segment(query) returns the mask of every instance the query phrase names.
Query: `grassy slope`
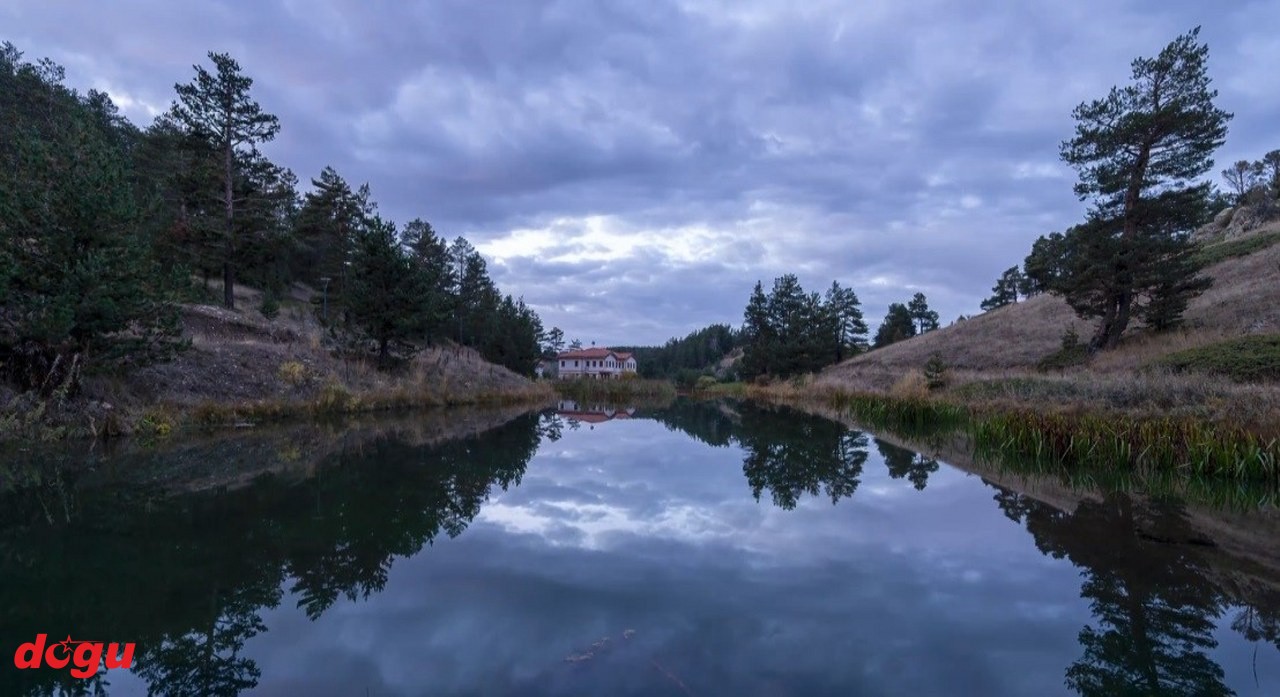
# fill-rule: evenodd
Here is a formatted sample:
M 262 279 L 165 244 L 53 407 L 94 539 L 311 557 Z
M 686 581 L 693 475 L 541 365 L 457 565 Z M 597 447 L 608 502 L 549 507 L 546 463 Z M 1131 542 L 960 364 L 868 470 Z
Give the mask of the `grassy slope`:
M 1063 332 L 1072 325 L 1085 340 L 1093 331 L 1093 324 L 1079 319 L 1063 300 L 1049 296 L 1038 296 L 854 358 L 828 370 L 830 376 L 850 375 L 862 370 L 881 368 L 903 369 L 921 367 L 935 351 L 956 369 L 991 371 L 1034 368 L 1038 361 L 1058 349 Z M 1186 327 L 1180 331 L 1160 336 L 1144 336 L 1141 331 L 1131 331 L 1121 347 L 1095 358 L 1090 368 L 1101 371 L 1128 370 L 1143 365 L 1158 356 L 1249 333 L 1280 333 L 1280 245 L 1272 245 L 1244 256 L 1229 258 L 1205 270 L 1215 280 L 1212 288 L 1191 303 L 1186 314 Z
M 472 404 L 532 403 L 554 399 L 550 388 L 488 362 L 468 347 L 436 347 L 419 352 L 408 364 L 391 373 L 376 370 L 371 362 L 338 360 L 326 346 L 303 287 L 283 302 L 279 316 L 269 322 L 256 310 L 261 296 L 250 288 L 236 288 L 238 312 L 211 305 L 189 305 L 182 308 L 184 330 L 192 345 L 171 361 L 142 368 L 123 377 L 91 376 L 85 378 L 82 394 L 59 408 L 50 408 L 46 424 L 23 424 L 22 418 L 0 414 L 0 439 L 141 433 L 187 424 L 256 422 L 319 413 L 355 413 L 401 408 Z M 4 411 L 32 411 L 18 399 Z
M 1199 417 L 1221 415 L 1231 408 L 1233 417 L 1252 424 L 1280 424 L 1280 396 L 1272 385 L 1231 384 L 1229 380 L 1192 374 L 1180 375 L 1159 368 L 1162 357 L 1247 336 L 1280 334 L 1280 243 L 1263 246 L 1227 242 L 1245 255 L 1228 257 L 1205 270 L 1215 280 L 1212 288 L 1191 303 L 1186 314 L 1186 326 L 1178 331 L 1158 335 L 1132 329 L 1118 349 L 1094 356 L 1086 366 L 1047 374 L 1036 370 L 1036 363 L 1059 348 L 1063 332 L 1072 325 L 1085 340 L 1092 333 L 1094 324 L 1080 320 L 1062 299 L 1042 295 L 861 356 L 829 368 L 816 378 L 819 385 L 849 391 L 898 391 L 918 388 L 919 382 L 903 378 L 920 370 L 935 352 L 951 367 L 949 393 L 961 399 L 1070 407 L 1103 406 L 1138 413 L 1177 413 Z M 1280 223 L 1276 221 L 1249 236 L 1276 238 Z

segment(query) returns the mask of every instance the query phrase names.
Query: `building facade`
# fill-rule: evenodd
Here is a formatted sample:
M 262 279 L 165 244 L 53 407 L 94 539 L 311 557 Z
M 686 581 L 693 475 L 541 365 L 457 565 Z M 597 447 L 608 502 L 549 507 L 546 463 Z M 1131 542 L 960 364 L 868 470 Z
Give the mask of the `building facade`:
M 594 348 L 571 350 L 557 355 L 557 369 L 559 379 L 616 379 L 636 372 L 636 361 L 632 354 L 605 348 Z

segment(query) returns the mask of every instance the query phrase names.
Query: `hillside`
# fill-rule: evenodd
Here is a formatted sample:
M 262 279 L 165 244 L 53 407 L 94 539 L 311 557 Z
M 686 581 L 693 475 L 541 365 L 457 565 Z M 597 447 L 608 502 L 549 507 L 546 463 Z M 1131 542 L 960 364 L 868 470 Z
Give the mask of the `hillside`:
M 1173 409 L 1195 413 L 1219 402 L 1236 403 L 1247 419 L 1275 423 L 1280 420 L 1280 409 L 1271 386 L 1238 384 L 1223 378 L 1209 379 L 1194 375 L 1172 375 L 1163 370 L 1151 370 L 1161 357 L 1242 337 L 1280 337 L 1280 221 L 1272 221 L 1243 233 L 1199 235 L 1205 259 L 1218 260 L 1204 270 L 1214 281 L 1213 286 L 1189 305 L 1183 328 L 1162 335 L 1131 328 L 1119 348 L 1093 356 L 1086 365 L 1047 373 L 1037 370 L 1037 363 L 1059 350 L 1064 332 L 1071 327 L 1086 341 L 1094 329 L 1093 323 L 1079 319 L 1062 299 L 1044 294 L 856 357 L 821 372 L 816 382 L 837 389 L 882 391 L 918 388 L 921 382 L 904 379 L 919 372 L 932 355 L 938 354 L 949 368 L 949 392 L 960 397 L 1061 403 L 1106 401 L 1110 405 L 1132 410 Z
M 306 286 L 295 287 L 275 319 L 268 320 L 255 310 L 262 294 L 244 286 L 235 289 L 239 312 L 212 305 L 190 304 L 180 307 L 184 336 L 191 344 L 171 360 L 139 368 L 122 376 L 85 375 L 80 393 L 64 402 L 54 399 L 36 403 L 32 394 L 0 393 L 0 440 L 37 434 L 45 438 L 73 435 L 114 435 L 166 433 L 177 425 L 248 424 L 300 414 L 353 413 L 412 407 L 540 401 L 551 399 L 551 390 L 505 368 L 485 361 L 474 349 L 452 345 L 423 349 L 392 372 L 376 370 L 373 359 L 343 359 L 337 356 L 316 319 Z

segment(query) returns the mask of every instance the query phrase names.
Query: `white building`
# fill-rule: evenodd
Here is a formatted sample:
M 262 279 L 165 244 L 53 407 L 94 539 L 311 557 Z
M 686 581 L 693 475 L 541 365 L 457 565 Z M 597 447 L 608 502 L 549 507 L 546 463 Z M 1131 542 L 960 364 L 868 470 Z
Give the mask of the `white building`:
M 594 348 L 574 350 L 561 353 L 557 356 L 558 366 L 558 378 L 563 379 L 588 378 L 593 379 L 617 379 L 628 373 L 632 374 L 636 373 L 636 362 L 632 353 L 620 352 L 605 348 Z

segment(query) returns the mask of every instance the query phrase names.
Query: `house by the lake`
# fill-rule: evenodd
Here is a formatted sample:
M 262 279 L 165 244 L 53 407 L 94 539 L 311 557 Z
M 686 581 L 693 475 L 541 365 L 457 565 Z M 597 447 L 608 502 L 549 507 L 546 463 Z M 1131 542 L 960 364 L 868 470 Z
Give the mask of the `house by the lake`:
M 606 348 L 593 348 L 570 350 L 557 355 L 557 370 L 559 379 L 576 379 L 580 378 L 599 379 L 616 379 L 636 372 L 636 361 L 632 353 L 616 351 Z

